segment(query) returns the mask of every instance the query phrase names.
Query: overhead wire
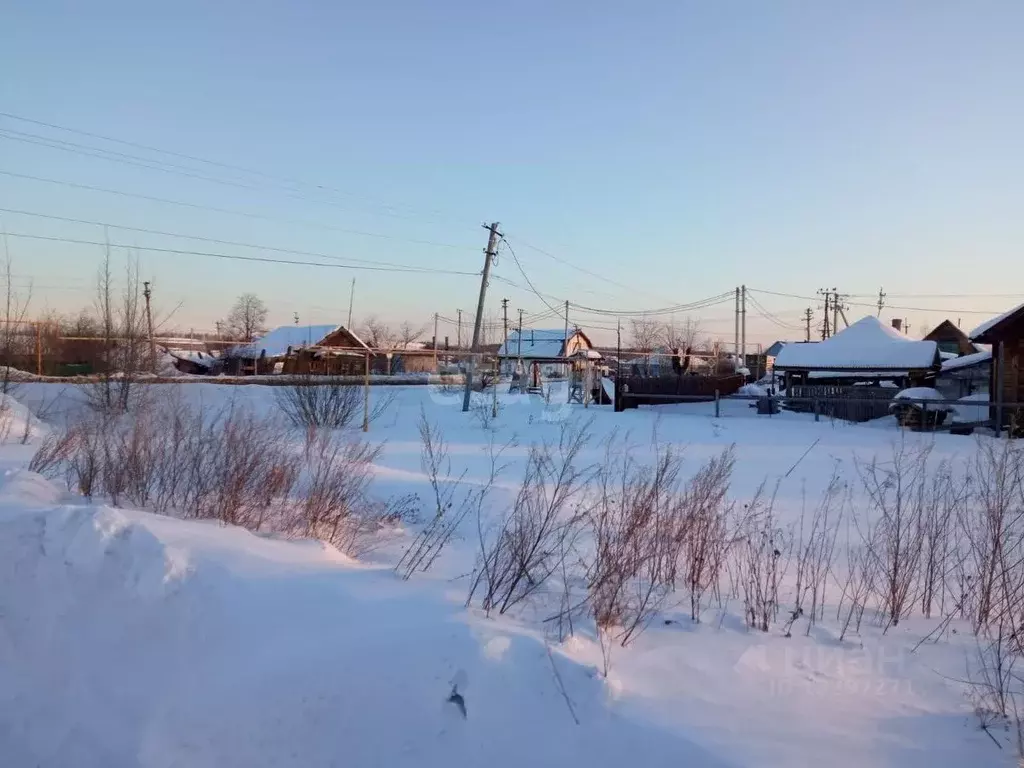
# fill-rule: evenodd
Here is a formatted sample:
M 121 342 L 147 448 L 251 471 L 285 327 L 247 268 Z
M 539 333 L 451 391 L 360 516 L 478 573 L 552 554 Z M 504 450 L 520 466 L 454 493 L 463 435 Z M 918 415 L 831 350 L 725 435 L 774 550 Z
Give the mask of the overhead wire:
M 302 187 L 323 192 L 328 192 L 390 208 L 406 208 L 409 212 L 425 214 L 434 218 L 456 219 L 441 211 L 427 211 L 403 204 L 399 205 L 358 195 L 329 185 L 305 181 L 269 173 L 263 170 L 224 162 L 106 135 L 27 117 L 8 112 L 0 112 L 0 117 L 48 128 L 120 145 L 212 166 L 261 178 L 265 180 L 294 187 Z M 40 137 L 48 140 L 68 144 L 74 143 L 47 137 Z M 101 151 L 114 152 L 102 148 L 90 147 Z
M 215 252 L 145 246 L 127 243 L 119 243 L 23 233 L 7 232 L 7 236 L 28 239 L 115 248 L 124 248 L 130 250 L 170 254 L 189 255 L 239 261 L 320 267 L 353 270 L 403 273 L 477 276 L 475 272 L 444 269 L 404 268 L 355 264 L 328 263 L 228 254 Z
M 150 234 L 246 248 L 327 259 L 394 267 L 405 270 L 430 272 L 433 268 L 376 260 L 363 259 L 355 257 L 341 257 L 320 252 L 295 249 L 194 235 L 177 232 L 132 226 L 103 221 L 83 219 L 9 208 L 0 207 L 0 212 L 14 214 L 93 226 L 98 226 L 125 231 Z
M 107 194 L 199 210 L 237 216 L 256 220 L 275 221 L 348 234 L 423 245 L 469 251 L 476 248 L 448 243 L 390 235 L 362 230 L 334 226 L 310 220 L 264 214 L 148 195 L 64 180 L 31 175 L 0 169 L 0 175 Z

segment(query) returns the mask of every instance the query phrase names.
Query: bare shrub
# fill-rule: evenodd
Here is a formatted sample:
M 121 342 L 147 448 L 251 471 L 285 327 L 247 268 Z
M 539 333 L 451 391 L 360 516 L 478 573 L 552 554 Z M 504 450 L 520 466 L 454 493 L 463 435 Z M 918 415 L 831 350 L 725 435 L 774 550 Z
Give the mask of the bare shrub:
M 328 542 L 343 551 L 349 552 L 358 538 L 372 522 L 367 514 L 369 510 L 368 488 L 372 479 L 371 463 L 379 456 L 381 447 L 359 441 L 343 439 L 333 432 L 311 432 L 305 447 L 305 472 L 300 484 L 300 492 L 297 512 L 306 536 Z
M 946 586 L 950 568 L 951 547 L 950 536 L 954 523 L 961 518 L 970 490 L 969 477 L 957 477 L 949 462 L 943 461 L 936 470 L 926 490 L 927 495 L 924 506 L 922 521 L 923 548 L 921 562 L 921 610 L 926 618 L 931 618 L 933 608 L 937 601 L 940 613 L 945 613 Z
M 544 587 L 549 577 L 560 568 L 559 557 L 566 551 L 565 540 L 573 536 L 581 523 L 582 517 L 577 496 L 583 484 L 584 473 L 576 462 L 588 439 L 588 428 L 567 421 L 562 426 L 557 446 L 546 443 L 531 446 L 523 479 L 511 509 L 507 511 L 498 531 L 488 542 L 481 533 L 480 563 L 471 586 L 467 602 L 472 602 L 479 590 L 483 609 L 488 613 L 495 609 L 502 614 Z
M 1021 582 L 1024 577 L 1024 487 L 1022 475 L 1024 465 L 1019 447 L 1008 441 L 994 442 L 980 441 L 972 468 L 976 481 L 974 501 L 962 524 L 963 532 L 969 542 L 969 571 L 967 580 L 975 585 L 975 607 L 972 621 L 976 634 L 989 625 L 1000 621 L 1004 614 L 1015 609 L 1021 600 Z
M 601 472 L 599 499 L 588 516 L 594 548 L 593 559 L 587 577 L 587 590 L 590 607 L 603 647 L 613 639 L 624 647 L 647 626 L 671 592 L 675 581 L 680 544 L 686 537 L 685 505 L 679 490 L 680 458 L 670 445 L 659 449 L 654 466 L 636 465 L 625 450 L 616 455 L 608 453 Z
M 304 428 L 322 428 L 335 429 L 349 427 L 362 417 L 364 393 L 360 387 L 345 383 L 334 377 L 312 376 L 296 377 L 291 384 L 274 388 L 276 401 L 287 418 L 296 426 Z
M 843 492 L 846 487 L 835 468 L 827 486 L 808 523 L 805 508 L 801 509 L 796 548 L 796 574 L 794 607 L 786 626 L 787 637 L 795 621 L 801 617 L 808 615 L 807 633 L 818 618 L 819 611 L 823 611 L 828 577 L 833 567 L 836 542 L 843 511 Z M 811 603 L 807 607 L 808 596 Z
M 915 599 L 912 589 L 917 582 L 924 545 L 923 513 L 930 480 L 927 470 L 928 448 L 908 448 L 903 442 L 893 447 L 891 464 L 883 465 L 875 457 L 866 465 L 858 463 L 860 478 L 876 516 L 871 536 L 865 539 L 868 551 L 878 562 L 880 595 L 887 628 L 895 625 L 908 614 Z
M 685 511 L 684 526 L 676 534 L 682 536 L 686 587 L 690 593 L 691 619 L 699 622 L 703 597 L 708 589 L 717 587 L 730 543 L 729 520 L 734 507 L 725 500 L 735 462 L 735 452 L 731 447 L 701 467 L 687 485 L 683 502 Z
M 48 475 L 56 468 L 63 466 L 76 449 L 77 432 L 72 430 L 61 432 L 52 432 L 46 435 L 33 455 L 28 466 L 28 471 Z
M 792 549 L 792 535 L 779 526 L 774 507 L 778 489 L 778 483 L 771 497 L 766 498 L 763 483 L 745 511 L 745 522 L 740 534 L 740 545 L 735 551 L 738 579 L 743 594 L 746 623 L 752 628 L 767 632 L 777 616 L 779 605 L 779 586 L 788 566 Z
M 446 545 L 456 534 L 461 524 L 471 512 L 475 511 L 478 523 L 478 532 L 482 531 L 481 517 L 485 501 L 490 494 L 498 477 L 505 469 L 502 459 L 504 452 L 515 444 L 513 439 L 498 448 L 492 439 L 488 444 L 489 474 L 482 484 L 468 489 L 464 487 L 465 471 L 453 478 L 448 446 L 439 427 L 427 419 L 425 411 L 421 406 L 419 429 L 421 441 L 421 466 L 429 481 L 433 499 L 433 512 L 429 521 L 419 532 L 396 566 L 396 571 L 407 580 L 415 571 L 428 571 Z

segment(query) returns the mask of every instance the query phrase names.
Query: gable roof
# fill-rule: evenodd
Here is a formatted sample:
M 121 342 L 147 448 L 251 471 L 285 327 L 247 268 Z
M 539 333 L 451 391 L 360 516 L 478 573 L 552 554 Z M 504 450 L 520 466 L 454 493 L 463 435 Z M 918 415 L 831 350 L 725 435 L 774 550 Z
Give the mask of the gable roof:
M 866 316 L 830 338 L 814 344 L 787 344 L 776 357 L 775 364 L 776 369 L 904 371 L 918 369 L 939 368 L 938 345 L 933 341 L 917 341 L 908 339 L 873 316 Z
M 525 358 L 537 359 L 546 358 L 558 358 L 563 356 L 567 339 L 564 329 L 523 329 L 521 347 L 519 341 L 519 330 L 511 331 L 506 340 L 498 349 L 498 356 L 511 357 L 521 354 Z M 588 348 L 593 346 L 586 334 L 579 330 L 569 330 L 568 340 L 578 335 L 585 341 Z
M 939 338 L 953 338 L 959 341 L 969 342 L 968 335 L 948 319 L 944 320 L 927 334 L 923 338 L 926 340 L 939 340 Z
M 1023 303 L 993 318 L 974 329 L 970 335 L 971 341 L 982 343 L 992 343 L 991 338 L 984 338 L 994 331 L 997 332 L 1000 330 L 999 326 L 1010 323 L 1018 319 L 1021 314 L 1024 314 L 1024 303 Z
M 333 325 L 287 325 L 276 328 L 251 343 L 232 348 L 228 353 L 233 357 L 256 358 L 265 352 L 266 357 L 279 357 L 285 355 L 290 347 L 293 350 L 305 347 L 316 346 L 320 341 L 340 328 L 341 326 Z

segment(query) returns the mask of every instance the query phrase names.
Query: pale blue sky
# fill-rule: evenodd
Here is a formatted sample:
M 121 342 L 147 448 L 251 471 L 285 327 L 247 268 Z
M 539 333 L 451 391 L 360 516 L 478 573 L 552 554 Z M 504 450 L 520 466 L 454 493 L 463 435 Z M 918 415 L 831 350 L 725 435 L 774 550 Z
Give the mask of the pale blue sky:
M 247 176 L 248 189 L 144 169 L 0 137 L 0 170 L 385 235 L 388 239 L 155 203 L 0 175 L 0 207 L 360 258 L 475 272 L 481 264 L 482 221 L 498 219 L 511 240 L 531 244 L 637 290 L 630 292 L 556 262 L 520 244 L 515 250 L 534 284 L 546 293 L 591 306 L 633 309 L 685 302 L 726 291 L 740 284 L 804 296 L 833 285 L 852 294 L 872 294 L 884 285 L 894 305 L 935 309 L 884 312 L 909 317 L 913 327 L 960 315 L 965 327 L 1017 301 L 1003 296 L 894 297 L 898 294 L 1024 294 L 1024 154 L 1024 2 L 519 2 L 181 2 L 168 4 L 39 1 L 4 4 L 0 17 L 0 111 L 325 185 L 335 191 L 289 197 L 278 183 Z M 238 292 L 253 291 L 268 299 L 274 322 L 344 320 L 351 272 L 142 252 L 142 265 L 165 309 L 184 301 L 176 321 L 209 329 Z M 361 272 L 357 276 L 356 313 L 418 321 L 476 306 L 474 277 Z M 72 310 L 87 303 L 99 248 L 11 237 L 9 241 L 19 280 L 35 280 L 37 304 Z M 102 229 L 0 213 L 7 231 L 102 241 Z M 250 250 L 111 229 L 113 242 L 254 255 Z M 156 157 L 160 156 L 2 117 L 0 129 Z M 487 311 L 496 315 L 501 295 L 531 312 L 544 308 L 532 294 L 495 282 Z M 760 302 L 791 324 L 810 301 L 761 294 Z M 731 303 L 702 312 L 706 329 L 731 336 Z M 800 335 L 768 324 L 751 309 L 751 341 Z M 164 157 L 220 179 L 239 178 L 235 171 Z M 497 273 L 523 283 L 510 257 L 502 257 Z M 458 248 L 411 244 L 410 239 L 436 241 Z

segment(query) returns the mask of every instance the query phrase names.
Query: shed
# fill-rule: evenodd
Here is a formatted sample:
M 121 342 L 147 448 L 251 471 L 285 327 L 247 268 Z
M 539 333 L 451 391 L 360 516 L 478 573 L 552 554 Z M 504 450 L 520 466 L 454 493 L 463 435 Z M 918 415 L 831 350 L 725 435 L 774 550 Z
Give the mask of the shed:
M 976 345 L 972 344 L 967 334 L 948 319 L 945 320 L 924 336 L 924 340 L 935 341 L 941 353 L 947 353 L 959 356 L 971 355 L 980 351 Z
M 1024 303 L 980 325 L 970 335 L 971 342 L 992 345 L 992 358 L 990 386 L 992 404 L 992 416 L 999 428 L 1009 426 L 1014 434 L 1024 433 L 1024 421 L 1021 417 L 1021 409 L 1003 404 L 1024 403 Z
M 988 392 L 991 375 L 992 355 L 990 349 L 944 360 L 935 386 L 948 399 L 959 399 L 966 396 Z

